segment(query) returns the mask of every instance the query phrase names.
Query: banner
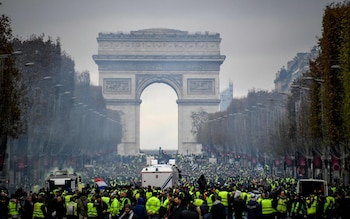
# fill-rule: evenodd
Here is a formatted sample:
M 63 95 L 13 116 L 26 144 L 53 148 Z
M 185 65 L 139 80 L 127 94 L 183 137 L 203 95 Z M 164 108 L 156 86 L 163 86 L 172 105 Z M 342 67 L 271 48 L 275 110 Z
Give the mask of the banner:
M 275 158 L 274 161 L 274 165 L 275 167 L 279 167 L 282 163 L 281 159 L 279 158 Z
M 291 157 L 287 155 L 285 157 L 286 166 L 288 167 L 292 167 L 293 165 L 293 161 Z
M 321 158 L 317 153 L 313 152 L 313 164 L 315 169 L 322 169 L 322 162 Z
M 306 166 L 306 157 L 299 153 L 298 156 L 298 157 L 299 166 L 303 166 L 302 167 Z
M 24 155 L 20 156 L 19 155 L 17 162 L 17 168 L 20 170 L 22 170 L 26 168 L 27 166 L 27 157 Z

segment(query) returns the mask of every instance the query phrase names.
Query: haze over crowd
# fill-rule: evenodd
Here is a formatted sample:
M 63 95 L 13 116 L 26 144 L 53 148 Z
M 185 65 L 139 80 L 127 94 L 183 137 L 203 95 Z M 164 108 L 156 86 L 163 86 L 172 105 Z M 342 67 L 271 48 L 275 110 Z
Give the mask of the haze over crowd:
M 13 33 L 16 37 L 24 39 L 33 34 L 38 35 L 44 34 L 53 38 L 60 38 L 63 48 L 75 61 L 77 71 L 89 70 L 91 76 L 91 80 L 94 85 L 98 85 L 98 69 L 91 56 L 97 53 L 97 43 L 96 38 L 99 32 L 115 32 L 119 31 L 128 32 L 135 30 L 151 28 L 167 28 L 183 30 L 191 32 L 206 31 L 220 33 L 222 40 L 220 53 L 227 56 L 221 68 L 220 79 L 220 90 L 227 88 L 230 81 L 234 83 L 234 97 L 241 97 L 246 95 L 251 88 L 270 90 L 274 88 L 275 73 L 299 52 L 308 52 L 317 42 L 317 37 L 321 35 L 322 27 L 322 18 L 325 6 L 333 2 L 344 2 L 339 0 L 335 1 L 327 0 L 296 0 L 290 1 L 268 0 L 228 0 L 214 1 L 210 0 L 174 1 L 154 0 L 150 1 L 134 0 L 136 1 L 80 0 L 71 1 L 65 0 L 56 1 L 36 0 L 27 1 L 17 0 L 3 0 L 0 9 L 0 13 L 11 17 Z M 170 87 L 162 84 L 156 84 L 147 88 L 142 95 L 141 114 L 141 148 L 158 148 L 177 149 L 177 115 L 176 94 Z

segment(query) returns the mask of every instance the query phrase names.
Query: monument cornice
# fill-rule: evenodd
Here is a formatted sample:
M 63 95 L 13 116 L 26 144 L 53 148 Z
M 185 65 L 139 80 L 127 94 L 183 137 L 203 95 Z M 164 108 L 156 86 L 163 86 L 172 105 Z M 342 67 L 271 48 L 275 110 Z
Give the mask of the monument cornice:
M 188 62 L 195 61 L 217 61 L 222 63 L 225 60 L 226 56 L 224 55 L 93 55 L 93 60 L 94 58 L 95 62 L 102 61 L 106 61 L 110 62 L 117 61 L 139 61 L 137 62 L 144 61 L 162 61 L 167 62 L 184 61 Z
M 190 33 L 187 31 L 183 31 L 171 29 L 159 28 L 152 28 L 150 29 L 140 30 L 136 31 L 124 32 L 108 32 L 104 33 L 102 32 L 98 34 L 97 40 L 98 42 L 107 41 L 134 41 L 139 42 L 144 41 L 153 42 L 157 41 L 170 42 L 175 42 L 179 41 L 184 42 L 198 42 L 202 41 L 209 42 L 221 42 L 220 34 L 216 33 L 211 33 L 207 31 L 205 32 L 200 32 Z

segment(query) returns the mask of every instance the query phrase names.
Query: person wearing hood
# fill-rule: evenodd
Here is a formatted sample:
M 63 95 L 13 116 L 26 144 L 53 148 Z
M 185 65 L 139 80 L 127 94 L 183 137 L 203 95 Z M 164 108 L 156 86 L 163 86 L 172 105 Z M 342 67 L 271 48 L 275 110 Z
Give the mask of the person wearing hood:
M 258 202 L 257 203 L 257 198 L 258 198 L 256 194 L 252 193 L 251 192 L 250 199 L 246 205 L 245 208 L 246 213 L 247 211 L 247 219 L 257 219 L 261 217 L 261 208 Z
M 132 210 L 137 217 L 137 219 L 148 219 L 148 216 L 147 211 L 145 206 L 145 202 L 143 198 L 144 197 L 139 197 L 137 200 L 137 201 L 136 205 L 132 207 Z

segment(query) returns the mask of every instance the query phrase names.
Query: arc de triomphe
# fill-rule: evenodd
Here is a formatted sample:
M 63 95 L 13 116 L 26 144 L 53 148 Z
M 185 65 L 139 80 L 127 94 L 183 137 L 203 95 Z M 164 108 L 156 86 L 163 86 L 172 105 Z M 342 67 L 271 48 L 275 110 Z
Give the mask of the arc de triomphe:
M 220 54 L 220 45 L 221 39 L 218 33 L 199 32 L 191 34 L 186 31 L 167 29 L 147 29 L 124 33 L 99 33 L 97 38 L 98 46 L 98 54 L 92 56 L 99 69 L 99 84 L 102 88 L 103 95 L 109 109 L 116 110 L 120 113 L 123 130 L 122 142 L 118 146 L 118 153 L 122 155 L 134 155 L 139 153 L 140 147 L 140 113 L 141 95 L 145 88 L 154 83 L 164 83 L 170 86 L 177 93 L 178 115 L 178 150 L 179 154 L 193 153 L 197 154 L 201 152 L 201 146 L 196 143 L 196 136 L 191 132 L 193 124 L 191 117 L 192 113 L 202 111 L 209 113 L 217 112 L 219 108 L 219 77 L 220 67 L 226 57 Z

